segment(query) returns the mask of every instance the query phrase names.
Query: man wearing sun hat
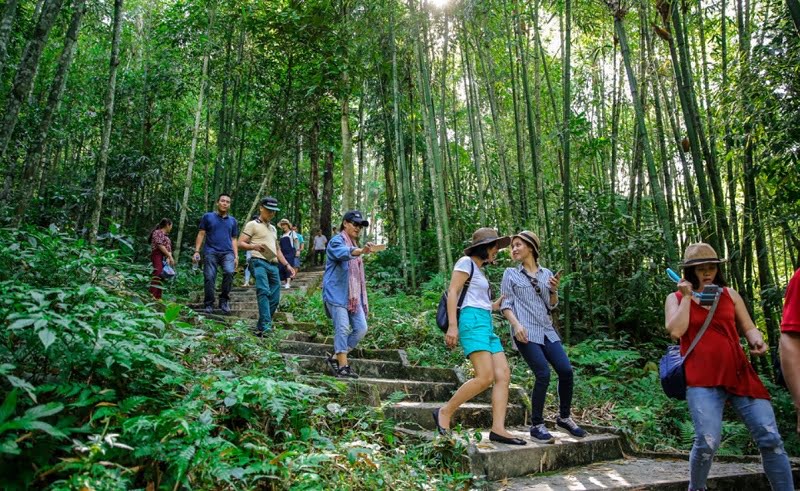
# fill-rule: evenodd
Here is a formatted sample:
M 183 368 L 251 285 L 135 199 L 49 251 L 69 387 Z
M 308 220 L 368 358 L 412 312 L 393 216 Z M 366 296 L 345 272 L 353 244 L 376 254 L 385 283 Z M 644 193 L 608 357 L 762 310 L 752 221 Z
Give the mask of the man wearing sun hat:
M 259 216 L 246 224 L 239 238 L 239 248 L 252 252 L 250 264 L 255 281 L 256 292 L 258 304 L 259 316 L 256 328 L 256 334 L 260 336 L 272 331 L 272 321 L 280 300 L 280 290 L 281 284 L 279 276 L 278 265 L 285 265 L 293 278 L 295 271 L 283 255 L 280 248 L 276 228 L 269 222 L 279 210 L 277 200 L 272 197 L 266 197 L 259 203 Z

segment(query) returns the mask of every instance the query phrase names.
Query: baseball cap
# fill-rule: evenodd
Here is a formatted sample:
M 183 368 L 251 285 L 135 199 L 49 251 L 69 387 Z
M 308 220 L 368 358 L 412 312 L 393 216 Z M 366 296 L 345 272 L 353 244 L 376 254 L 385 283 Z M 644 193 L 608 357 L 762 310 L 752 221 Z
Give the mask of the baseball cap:
M 357 225 L 360 225 L 364 227 L 369 227 L 369 222 L 363 218 L 362 213 L 357 210 L 352 210 L 347 212 L 346 212 L 343 218 L 345 222 L 346 221 L 351 222 Z

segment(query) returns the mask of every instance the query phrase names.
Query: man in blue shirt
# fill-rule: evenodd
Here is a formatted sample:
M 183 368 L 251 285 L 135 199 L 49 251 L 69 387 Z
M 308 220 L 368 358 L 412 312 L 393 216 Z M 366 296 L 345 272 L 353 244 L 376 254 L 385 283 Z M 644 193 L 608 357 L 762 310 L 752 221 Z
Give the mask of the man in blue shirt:
M 233 277 L 238 258 L 237 238 L 239 234 L 237 220 L 228 214 L 232 200 L 228 194 L 223 193 L 219 195 L 217 203 L 217 211 L 205 213 L 201 219 L 195 243 L 194 261 L 199 263 L 201 247 L 205 239 L 205 246 L 203 250 L 205 256 L 204 273 L 204 304 L 206 313 L 212 313 L 215 297 L 215 289 L 217 272 L 220 265 L 223 270 L 222 290 L 220 296 L 220 308 L 225 315 L 230 314 L 229 297 L 233 281 Z
M 366 284 L 362 256 L 371 253 L 373 244 L 368 242 L 364 247 L 359 245 L 359 237 L 363 228 L 370 224 L 357 209 L 345 213 L 341 226 L 342 232 L 332 237 L 327 246 L 327 260 L 323 280 L 322 295 L 326 310 L 334 325 L 334 356 L 327 359 L 334 376 L 342 378 L 359 378 L 349 365 L 348 352 L 355 348 L 367 332 L 366 316 L 368 312 L 368 301 L 366 293 Z

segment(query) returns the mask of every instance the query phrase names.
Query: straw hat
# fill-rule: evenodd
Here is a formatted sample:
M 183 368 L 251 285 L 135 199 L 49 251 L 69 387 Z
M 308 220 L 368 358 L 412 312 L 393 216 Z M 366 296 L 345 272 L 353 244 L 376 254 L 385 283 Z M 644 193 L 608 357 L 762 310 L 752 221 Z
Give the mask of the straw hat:
M 726 261 L 726 259 L 720 259 L 711 245 L 702 242 L 689 245 L 685 251 L 683 260 L 680 266 L 684 268 L 687 267 L 710 263 L 718 264 Z
M 500 237 L 496 231 L 492 228 L 484 227 L 474 231 L 472 238 L 472 243 L 463 251 L 464 255 L 469 256 L 473 249 L 478 246 L 486 244 L 496 243 L 499 249 L 502 249 L 508 246 L 511 241 L 511 238 L 507 236 Z
M 522 231 L 517 234 L 512 236 L 511 239 L 519 238 L 521 240 L 531 247 L 535 252 L 538 257 L 540 249 L 540 240 L 538 236 L 534 233 L 529 231 Z
M 278 222 L 278 226 L 280 226 L 284 224 L 289 225 L 287 226 L 291 227 L 291 223 L 287 218 L 283 218 Z

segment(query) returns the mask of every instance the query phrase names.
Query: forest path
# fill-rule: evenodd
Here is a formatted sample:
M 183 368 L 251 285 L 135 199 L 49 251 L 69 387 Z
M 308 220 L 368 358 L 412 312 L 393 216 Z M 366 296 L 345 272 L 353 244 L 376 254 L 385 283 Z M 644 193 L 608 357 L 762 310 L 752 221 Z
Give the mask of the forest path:
M 511 388 L 506 422 L 509 432 L 529 442 L 523 447 L 490 442 L 486 428 L 491 428 L 491 388 L 461 407 L 453 418 L 454 437 L 466 442 L 467 456 L 472 473 L 482 478 L 483 488 L 498 490 L 542 490 L 645 489 L 684 490 L 688 487 L 689 467 L 685 455 L 635 454 L 621 433 L 614 429 L 582 425 L 590 434 L 582 439 L 573 437 L 550 422 L 546 423 L 556 440 L 554 444 L 539 444 L 530 440 L 526 423 L 529 415 L 525 392 L 516 386 Z M 339 379 L 348 384 L 348 400 L 384 407 L 384 414 L 398 423 L 398 429 L 411 436 L 429 440 L 437 438 L 431 412 L 443 404 L 466 379 L 465 374 L 456 369 L 416 366 L 409 363 L 405 351 L 393 349 L 357 349 L 350 353 L 351 366 L 360 379 Z M 277 345 L 291 371 L 311 377 L 332 375 L 326 360 L 333 351 L 333 334 L 319 334 L 316 324 L 296 321 L 291 313 L 278 311 L 275 317 L 275 335 L 280 339 Z M 770 489 L 758 457 L 730 458 L 717 457 L 708 482 L 710 489 Z M 253 327 L 258 316 L 255 288 L 234 288 L 231 297 L 232 316 L 223 316 L 218 312 L 207 316 L 228 323 L 243 321 Z M 315 293 L 323 279 L 320 268 L 298 272 L 290 290 L 282 290 L 282 294 L 307 296 Z M 800 472 L 795 461 L 795 481 L 800 482 Z M 195 303 L 189 307 L 200 309 L 203 305 Z M 474 437 L 479 431 L 481 436 L 480 442 Z

